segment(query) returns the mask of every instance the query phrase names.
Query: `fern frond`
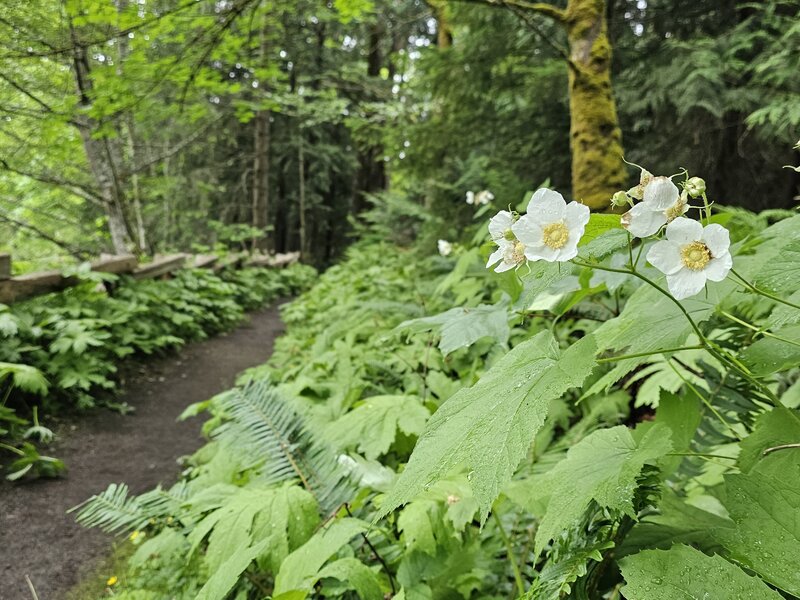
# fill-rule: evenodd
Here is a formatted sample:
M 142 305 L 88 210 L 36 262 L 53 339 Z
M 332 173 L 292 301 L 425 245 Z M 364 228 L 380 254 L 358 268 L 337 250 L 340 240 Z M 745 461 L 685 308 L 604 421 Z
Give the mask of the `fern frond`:
M 108 533 L 116 533 L 141 527 L 147 523 L 149 517 L 144 511 L 138 498 L 134 496 L 128 497 L 128 487 L 124 484 L 111 484 L 106 490 L 99 494 L 93 496 L 81 504 L 69 510 L 68 512 L 79 511 L 76 520 L 79 524 L 89 527 L 97 527 Z
M 124 484 L 112 484 L 103 492 L 90 498 L 81 504 L 69 510 L 70 513 L 77 511 L 76 521 L 86 527 L 96 527 L 108 533 L 118 534 L 143 528 L 152 520 L 178 513 L 179 506 L 190 496 L 187 482 L 179 482 L 169 490 L 164 490 L 160 486 L 139 496 L 128 496 L 128 487 Z
M 248 461 L 248 467 L 256 468 L 259 472 L 260 479 L 267 483 L 272 484 L 295 480 L 314 496 L 323 512 L 328 512 L 336 508 L 352 494 L 354 487 L 345 470 L 339 465 L 337 454 L 330 448 L 314 440 L 312 434 L 306 429 L 303 418 L 294 411 L 275 388 L 267 381 L 256 381 L 219 400 L 228 420 L 214 431 L 214 437 Z

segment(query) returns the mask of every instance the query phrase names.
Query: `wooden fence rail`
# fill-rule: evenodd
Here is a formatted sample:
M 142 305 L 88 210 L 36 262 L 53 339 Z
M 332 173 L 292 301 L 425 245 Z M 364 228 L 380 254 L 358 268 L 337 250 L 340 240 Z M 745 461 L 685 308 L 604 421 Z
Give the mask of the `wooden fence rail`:
M 227 256 L 178 254 L 155 257 L 152 262 L 140 264 L 134 255 L 110 256 L 104 257 L 90 264 L 91 271 L 118 274 L 127 274 L 136 279 L 159 278 L 169 277 L 174 271 L 184 268 L 208 268 L 218 272 L 227 269 L 235 269 L 247 266 L 259 267 L 282 268 L 299 260 L 299 252 L 264 256 L 250 256 L 244 252 Z M 80 283 L 80 278 L 73 276 L 67 276 L 57 270 L 37 272 L 15 277 L 11 276 L 11 256 L 7 254 L 0 254 L 0 304 L 9 304 L 47 293 L 62 290 Z

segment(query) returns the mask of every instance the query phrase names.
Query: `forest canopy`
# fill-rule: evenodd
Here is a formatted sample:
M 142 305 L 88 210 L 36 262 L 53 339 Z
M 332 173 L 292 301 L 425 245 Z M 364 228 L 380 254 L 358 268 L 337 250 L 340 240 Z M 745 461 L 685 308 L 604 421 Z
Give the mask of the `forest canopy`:
M 517 198 L 545 181 L 599 210 L 607 207 L 612 191 L 636 183 L 638 170 L 622 160 L 667 173 L 679 167 L 704 174 L 711 193 L 723 203 L 755 210 L 791 206 L 798 192 L 798 173 L 780 167 L 799 163 L 794 145 L 800 125 L 800 26 L 796 1 L 627 0 L 555 2 L 544 12 L 536 3 L 504 1 L 277 0 L 36 0 L 7 0 L 0 21 L 0 250 L 13 252 L 17 270 L 45 264 L 59 265 L 105 252 L 149 254 L 223 247 L 276 251 L 301 250 L 308 261 L 326 265 L 341 252 L 358 223 L 422 210 L 443 236 L 465 216 L 460 208 L 466 190 L 490 189 L 499 196 Z M 581 61 L 581 37 L 592 22 L 601 23 L 605 42 Z

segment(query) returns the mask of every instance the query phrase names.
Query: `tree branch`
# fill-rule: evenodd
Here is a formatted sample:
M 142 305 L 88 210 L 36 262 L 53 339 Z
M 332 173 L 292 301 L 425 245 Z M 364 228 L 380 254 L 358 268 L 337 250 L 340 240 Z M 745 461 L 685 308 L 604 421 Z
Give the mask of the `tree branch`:
M 469 1 L 482 4 L 487 4 L 495 6 L 520 9 L 546 16 L 561 24 L 566 23 L 566 13 L 564 10 L 545 2 L 529 2 L 525 0 L 461 0 L 464 1 Z
M 0 158 L 0 168 L 15 174 L 32 179 L 39 182 L 63 188 L 75 195 L 80 197 L 89 202 L 98 206 L 103 206 L 102 200 L 98 194 L 90 188 L 85 185 L 60 179 L 46 174 L 41 174 L 24 171 L 8 164 L 5 159 Z
M 89 257 L 88 253 L 59 240 L 47 233 L 28 223 L 16 219 L 5 214 L 0 214 L 0 220 L 30 231 L 39 237 L 61 248 L 71 255 L 79 260 L 83 260 Z
M 195 141 L 210 128 L 225 117 L 227 115 L 222 115 L 214 119 L 189 136 L 181 140 L 158 156 L 151 158 L 140 164 L 134 166 L 130 169 L 123 172 L 121 176 L 126 177 L 132 174 L 138 173 L 163 160 L 171 157 L 178 153 Z

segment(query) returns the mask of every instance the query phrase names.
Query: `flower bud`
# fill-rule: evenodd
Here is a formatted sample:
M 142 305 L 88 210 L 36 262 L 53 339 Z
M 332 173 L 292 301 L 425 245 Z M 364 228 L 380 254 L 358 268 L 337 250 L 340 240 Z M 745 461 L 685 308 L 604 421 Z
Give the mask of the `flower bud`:
M 685 189 L 688 194 L 693 198 L 697 198 L 703 195 L 706 189 L 706 185 L 705 181 L 701 178 L 697 177 L 692 177 L 685 183 Z
M 612 196 L 611 201 L 611 205 L 614 207 L 625 207 L 631 204 L 629 196 L 623 191 L 618 191 Z

